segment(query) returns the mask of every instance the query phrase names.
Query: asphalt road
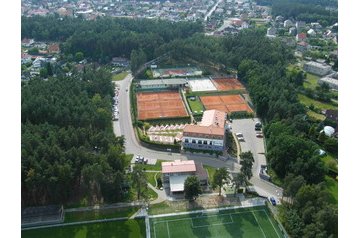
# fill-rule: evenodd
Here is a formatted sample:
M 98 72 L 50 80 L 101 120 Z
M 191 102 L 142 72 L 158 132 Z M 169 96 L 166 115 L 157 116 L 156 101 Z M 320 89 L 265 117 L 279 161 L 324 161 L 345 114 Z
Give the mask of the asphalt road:
M 161 160 L 193 160 L 197 162 L 214 167 L 227 167 L 231 172 L 235 172 L 239 171 L 240 166 L 238 162 L 232 160 L 224 161 L 214 158 L 201 155 L 185 154 L 161 152 L 142 147 L 138 142 L 136 138 L 132 124 L 130 109 L 130 105 L 129 90 L 131 82 L 133 78 L 130 73 L 126 78 L 121 81 L 116 81 L 115 84 L 120 87 L 119 96 L 119 120 L 114 122 L 114 132 L 116 136 L 124 135 L 125 139 L 125 152 L 129 154 L 137 154 L 149 158 L 155 158 Z M 266 159 L 264 153 L 265 151 L 263 143 L 263 139 L 256 138 L 256 135 L 254 129 L 254 119 L 244 119 L 242 120 L 234 120 L 232 124 L 233 130 L 235 132 L 239 132 L 243 133 L 246 140 L 241 146 L 242 151 L 251 150 L 254 155 L 255 161 L 253 168 L 254 177 L 249 181 L 254 184 L 256 191 L 261 195 L 279 197 L 283 190 L 272 184 L 262 180 L 259 177 L 259 171 L 261 164 L 266 164 Z
M 239 141 L 241 148 L 241 152 L 252 151 L 254 158 L 254 163 L 252 168 L 253 176 L 250 180 L 251 183 L 254 184 L 256 190 L 260 195 L 267 196 L 272 196 L 276 198 L 281 198 L 283 190 L 275 185 L 267 181 L 260 179 L 259 174 L 261 166 L 267 164 L 265 153 L 264 138 L 256 138 L 255 123 L 259 119 L 254 118 L 252 119 L 243 119 L 233 120 L 232 124 L 232 129 L 233 133 L 242 133 L 245 140 L 244 142 Z

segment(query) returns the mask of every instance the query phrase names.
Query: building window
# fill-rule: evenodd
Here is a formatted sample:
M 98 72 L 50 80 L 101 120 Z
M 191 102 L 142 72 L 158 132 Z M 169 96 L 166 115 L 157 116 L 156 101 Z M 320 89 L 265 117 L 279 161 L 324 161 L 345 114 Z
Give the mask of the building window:
M 193 139 L 192 142 L 194 144 L 196 144 L 196 140 Z
M 212 141 L 211 142 L 210 140 L 209 145 L 212 145 Z
M 187 139 L 185 139 L 185 143 L 189 143 L 189 140 Z
M 198 140 L 198 144 L 202 145 L 200 144 L 202 144 L 202 140 Z
M 207 141 L 206 140 L 202 142 L 204 143 L 202 144 L 207 145 Z

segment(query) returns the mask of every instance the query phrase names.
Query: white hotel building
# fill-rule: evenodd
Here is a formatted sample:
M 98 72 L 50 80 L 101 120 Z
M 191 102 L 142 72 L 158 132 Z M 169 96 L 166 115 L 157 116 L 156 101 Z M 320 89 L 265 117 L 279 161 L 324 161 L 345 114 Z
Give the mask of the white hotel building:
M 216 110 L 209 110 L 204 112 L 201 122 L 196 125 L 187 125 L 184 129 L 183 133 L 182 144 L 184 148 L 198 149 L 201 150 L 211 150 L 220 151 L 224 150 L 225 146 L 225 131 L 226 113 Z

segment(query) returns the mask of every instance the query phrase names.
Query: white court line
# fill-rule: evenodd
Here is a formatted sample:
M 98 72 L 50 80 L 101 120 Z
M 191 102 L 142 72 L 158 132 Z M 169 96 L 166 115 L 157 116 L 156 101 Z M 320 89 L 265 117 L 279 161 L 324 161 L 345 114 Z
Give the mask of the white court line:
M 275 231 L 279 238 L 281 237 L 278 233 L 270 218 L 265 209 L 264 211 L 269 220 Z
M 167 222 L 182 221 L 189 220 L 193 221 L 193 219 L 199 219 L 217 216 L 229 215 L 233 215 L 245 213 L 252 213 L 256 211 L 264 211 L 263 209 L 260 209 L 256 210 L 252 210 L 248 211 L 238 212 L 223 214 L 219 214 L 207 216 L 204 215 L 204 216 L 189 218 L 181 218 L 169 220 L 157 221 L 152 224 L 155 224 L 163 223 Z
M 259 227 L 265 238 L 266 238 L 266 236 L 262 228 L 257 219 L 255 214 L 253 213 L 255 212 L 252 213 Z
M 224 225 L 229 224 L 233 224 L 233 222 L 228 222 L 224 223 L 220 223 L 205 225 L 199 226 L 195 226 L 192 228 L 199 228 L 213 226 Z
M 169 229 L 168 222 L 166 223 L 167 225 L 167 229 L 168 237 L 170 238 L 170 234 Z
M 232 217 L 231 214 L 229 214 L 231 219 L 232 223 L 234 222 Z

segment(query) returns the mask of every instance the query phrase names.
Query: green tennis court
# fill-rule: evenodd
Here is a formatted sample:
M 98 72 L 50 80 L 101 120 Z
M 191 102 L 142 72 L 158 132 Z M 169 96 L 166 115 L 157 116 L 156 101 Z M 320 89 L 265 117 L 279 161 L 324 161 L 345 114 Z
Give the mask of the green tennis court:
M 222 238 L 226 237 L 269 238 L 279 238 L 284 237 L 276 222 L 265 206 L 261 207 L 233 209 L 209 213 L 197 213 L 184 215 L 161 217 L 151 218 L 150 222 L 151 226 L 151 238 L 158 238 L 165 237 L 172 238 L 176 238 L 183 237 L 187 238 L 196 237 L 218 237 Z

